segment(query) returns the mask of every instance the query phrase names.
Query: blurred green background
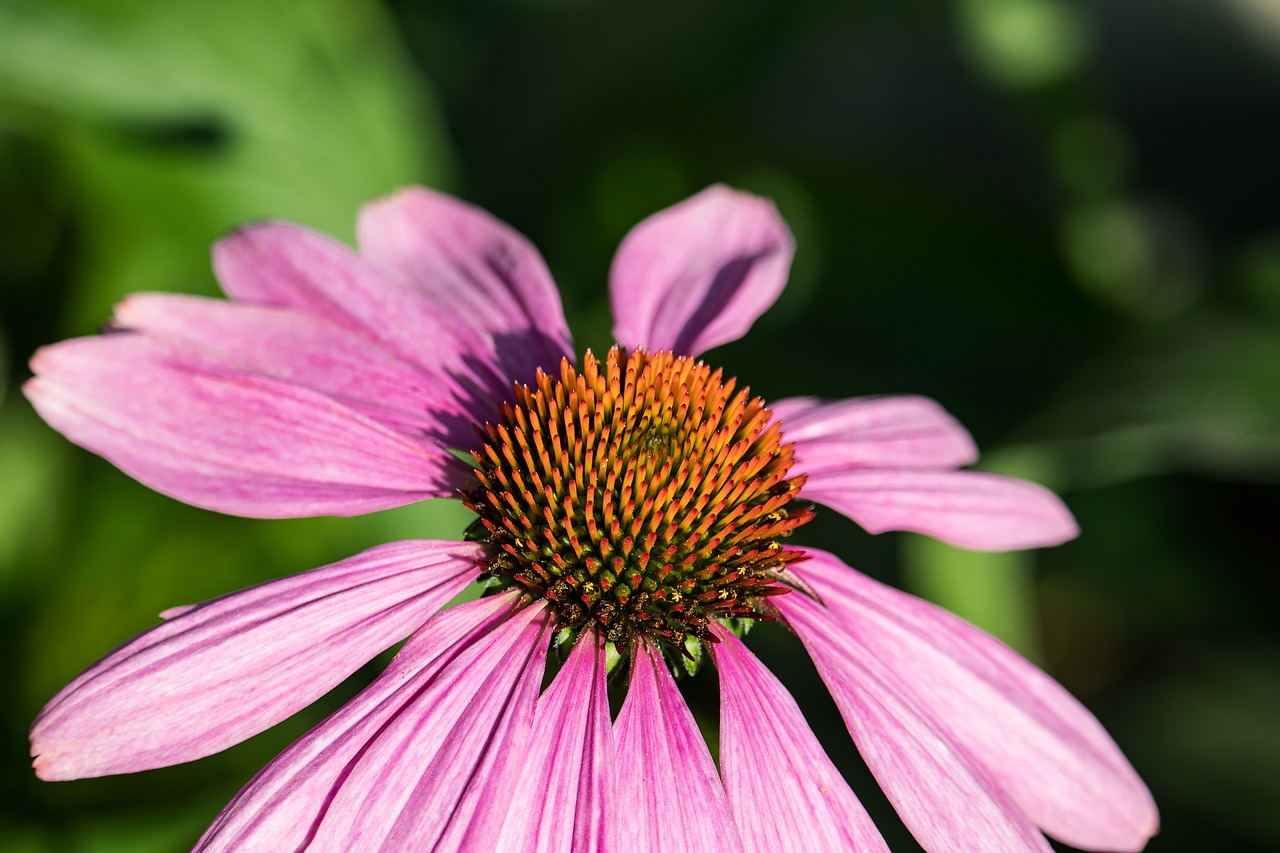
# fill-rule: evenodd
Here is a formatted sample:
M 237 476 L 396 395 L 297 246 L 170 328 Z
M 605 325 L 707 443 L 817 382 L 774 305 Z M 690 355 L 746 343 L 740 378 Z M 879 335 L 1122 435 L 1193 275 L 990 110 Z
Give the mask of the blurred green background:
M 774 196 L 800 244 L 790 289 L 747 338 L 711 355 L 765 397 L 913 392 L 934 396 L 971 428 L 986 453 L 982 467 L 1036 478 L 1063 493 L 1085 530 L 1078 541 L 1041 554 L 970 555 L 902 534 L 872 537 L 827 512 L 804 535 L 869 573 L 949 606 L 1001 635 L 1043 665 L 1098 713 L 1155 792 L 1165 827 L 1150 851 L 1280 849 L 1280 560 L 1280 121 L 1280 5 L 1270 0 L 830 0 L 610 3 L 575 0 L 45 2 L 0 1 L 0 622 L 5 700 L 0 706 L 0 851 L 164 851 L 185 849 L 253 771 L 373 676 L 371 665 L 317 706 L 240 747 L 192 765 L 119 778 L 46 785 L 29 773 L 28 722 L 58 687 L 115 644 L 153 624 L 160 610 L 333 561 L 390 538 L 458 536 L 466 513 L 447 501 L 349 520 L 249 521 L 200 512 L 154 494 L 44 427 L 18 391 L 38 345 L 93 332 L 124 293 L 149 289 L 215 293 L 206 249 L 227 228 L 257 217 L 289 218 L 350 239 L 357 204 L 408 182 L 441 186 L 489 209 L 535 240 L 558 279 L 579 346 L 609 344 L 606 271 L 616 241 L 641 217 L 718 180 Z M 752 634 L 760 654 L 779 668 L 896 850 L 915 850 L 863 769 L 796 641 L 775 627 Z M 715 721 L 713 676 L 685 685 L 703 720 Z

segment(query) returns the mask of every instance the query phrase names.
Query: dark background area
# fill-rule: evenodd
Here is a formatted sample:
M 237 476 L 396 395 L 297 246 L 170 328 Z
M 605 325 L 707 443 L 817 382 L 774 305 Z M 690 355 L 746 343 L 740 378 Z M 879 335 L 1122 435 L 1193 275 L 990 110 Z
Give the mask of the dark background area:
M 1078 541 L 1042 553 L 979 556 L 898 533 L 873 537 L 827 512 L 803 532 L 859 569 L 961 612 L 1040 662 L 1099 715 L 1153 790 L 1164 822 L 1149 851 L 1270 850 L 1280 847 L 1280 574 L 1280 163 L 1280 8 L 1267 0 L 899 0 L 621 4 L 583 0 L 199 2 L 0 2 L 0 629 L 6 701 L 0 709 L 0 850 L 11 851 L 167 851 L 187 848 L 230 796 L 268 759 L 372 677 L 377 661 L 308 711 L 239 747 L 192 765 L 118 778 L 46 785 L 30 774 L 25 734 L 31 719 L 58 687 L 115 644 L 153 624 L 159 610 L 327 563 L 391 538 L 459 536 L 467 513 L 445 501 L 350 520 L 248 521 L 197 511 L 156 495 L 44 427 L 18 391 L 36 346 L 94 332 L 123 294 L 144 289 L 215 293 L 207 246 L 232 226 L 252 218 L 288 218 L 350 239 L 357 205 L 405 183 L 430 183 L 486 207 L 533 239 L 558 279 L 578 347 L 610 344 L 606 275 L 616 242 L 640 218 L 718 181 L 773 196 L 799 244 L 790 288 L 746 338 L 709 354 L 763 396 L 923 393 L 940 401 L 975 433 L 986 469 L 1035 478 L 1062 493 L 1084 529 Z M 896 850 L 914 850 L 866 772 L 798 644 L 775 625 L 752 634 L 753 647 L 782 674 Z M 685 686 L 714 738 L 715 680 L 711 672 Z

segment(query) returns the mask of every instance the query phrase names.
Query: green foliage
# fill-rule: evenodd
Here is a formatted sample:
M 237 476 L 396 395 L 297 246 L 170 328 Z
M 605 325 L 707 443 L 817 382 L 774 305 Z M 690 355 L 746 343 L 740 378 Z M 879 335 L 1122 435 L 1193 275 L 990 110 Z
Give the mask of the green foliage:
M 17 851 L 182 850 L 263 763 L 373 677 L 376 661 L 310 710 L 241 746 L 192 765 L 119 778 L 51 785 L 35 782 L 25 763 L 25 729 L 45 699 L 102 652 L 154 623 L 158 611 L 334 561 L 392 538 L 460 536 L 469 513 L 446 500 L 356 519 L 249 521 L 198 511 L 155 494 L 49 431 L 20 396 L 24 359 L 41 343 L 92 333 L 126 292 L 153 289 L 215 294 L 207 247 L 231 227 L 263 216 L 297 221 L 349 240 L 360 203 L 413 181 L 459 190 L 531 236 L 561 283 L 577 341 L 600 350 L 611 341 L 605 279 L 612 248 L 636 219 L 718 180 L 774 196 L 799 245 L 791 287 L 746 338 L 711 355 L 765 398 L 917 392 L 937 398 L 975 432 L 986 469 L 1032 478 L 1062 492 L 1083 526 L 1080 540 L 1042 554 L 971 554 L 911 536 L 872 536 L 826 512 L 797 537 L 963 614 L 1040 661 L 1096 710 L 1151 784 L 1167 823 L 1150 850 L 1273 849 L 1280 841 L 1274 713 L 1280 676 L 1274 619 L 1280 437 L 1280 229 L 1274 210 L 1278 137 L 1261 121 L 1279 98 L 1269 30 L 1237 24 L 1249 4 L 1182 4 L 1176 17 L 1140 0 L 1088 5 L 1048 0 L 649 3 L 391 2 L 389 11 L 372 0 L 0 0 L 0 528 L 0 634 L 6 650 L 0 849 Z M 864 770 L 799 643 L 779 626 L 763 622 L 749 640 L 789 687 L 897 851 L 914 849 Z M 714 745 L 715 679 L 680 679 Z
M 407 61 L 388 22 L 372 2 L 243 0 L 215 4 L 179 0 L 161 3 L 0 5 L 0 99 L 10 131 L 51 145 L 78 219 L 80 243 L 65 332 L 79 332 L 100 322 L 121 294 L 142 289 L 214 291 L 206 260 L 208 244 L 232 226 L 258 217 L 286 218 L 350 239 L 355 209 L 365 200 L 409 182 L 448 183 L 448 161 L 430 88 Z

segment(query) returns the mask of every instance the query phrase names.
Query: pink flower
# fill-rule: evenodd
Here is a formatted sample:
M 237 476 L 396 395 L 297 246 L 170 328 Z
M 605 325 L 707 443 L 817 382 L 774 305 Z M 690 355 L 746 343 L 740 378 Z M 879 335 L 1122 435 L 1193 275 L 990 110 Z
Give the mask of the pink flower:
M 161 294 L 136 294 L 118 306 L 112 334 L 60 343 L 37 353 L 26 393 L 49 424 L 153 488 L 196 506 L 247 516 L 354 515 L 432 497 L 459 496 L 478 514 L 467 541 L 406 541 L 378 547 L 339 563 L 163 614 L 163 623 L 107 655 L 48 702 L 31 731 L 37 774 L 52 781 L 138 771 L 198 759 L 252 736 L 308 705 L 377 654 L 408 636 L 396 659 L 370 687 L 267 765 L 227 806 L 199 842 L 198 850 L 885 850 L 884 842 L 784 688 L 739 639 L 747 620 L 774 617 L 800 636 L 837 703 L 858 749 L 907 825 L 927 850 L 1050 850 L 1042 832 L 1083 849 L 1140 850 L 1158 826 L 1149 792 L 1096 720 L 1055 682 L 993 638 L 940 609 L 869 579 L 828 554 L 789 544 L 818 502 L 874 531 L 913 530 L 965 547 L 997 550 L 1059 544 L 1077 531 L 1059 499 L 1032 483 L 957 469 L 977 458 L 970 436 L 934 402 L 915 397 L 761 402 L 696 357 L 743 334 L 782 291 L 794 246 L 770 202 L 716 186 L 641 223 L 622 242 L 610 275 L 618 347 L 577 367 L 555 285 L 535 248 L 501 222 L 446 195 L 410 188 L 362 211 L 357 252 L 323 235 L 280 222 L 247 227 L 216 246 L 213 263 L 230 301 Z M 719 769 L 675 685 L 671 669 L 705 649 L 721 682 Z M 605 688 L 615 648 L 627 698 L 613 720 Z M 490 596 L 446 609 L 444 605 L 481 574 L 491 580 Z M 565 659 L 548 688 L 540 690 L 549 653 Z

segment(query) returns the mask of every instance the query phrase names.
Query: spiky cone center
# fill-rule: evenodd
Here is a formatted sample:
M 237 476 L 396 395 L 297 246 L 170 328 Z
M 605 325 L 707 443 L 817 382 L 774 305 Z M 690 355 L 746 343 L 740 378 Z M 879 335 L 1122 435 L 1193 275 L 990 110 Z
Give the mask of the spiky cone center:
M 464 503 L 477 514 L 491 548 L 481 567 L 494 578 L 551 602 L 560 628 L 579 629 L 593 623 L 622 650 L 639 633 L 676 646 L 691 637 L 707 640 L 710 619 L 757 618 L 762 598 L 788 591 L 776 574 L 802 554 L 784 547 L 781 541 L 812 517 L 812 509 L 792 507 L 805 478 L 788 476 L 795 453 L 762 401 L 698 360 L 668 353 L 612 348 L 602 363 L 588 350 L 580 370 L 562 360 L 558 378 L 539 371 L 533 387 L 515 386 L 513 401 L 500 407 L 499 421 L 482 427 L 483 448 L 474 453 L 479 487 L 464 493 Z

